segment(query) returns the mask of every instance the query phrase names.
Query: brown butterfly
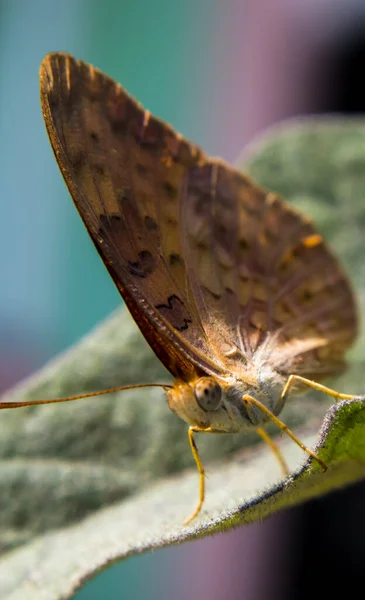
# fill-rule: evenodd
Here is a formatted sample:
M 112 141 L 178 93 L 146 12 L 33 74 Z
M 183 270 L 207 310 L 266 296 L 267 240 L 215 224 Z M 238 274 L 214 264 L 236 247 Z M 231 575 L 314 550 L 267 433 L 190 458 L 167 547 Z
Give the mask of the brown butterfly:
M 199 513 L 204 499 L 204 471 L 194 440 L 194 432 L 235 433 L 254 428 L 269 443 L 286 471 L 285 463 L 275 444 L 261 427 L 271 419 L 326 470 L 326 465 L 308 448 L 302 444 L 278 417 L 291 388 L 303 384 L 322 391 L 337 399 L 350 399 L 354 396 L 339 393 L 311 380 L 338 372 L 344 368 L 343 354 L 355 338 L 357 327 L 355 302 L 349 283 L 338 263 L 309 219 L 302 216 L 275 194 L 262 189 L 246 176 L 221 161 L 210 158 L 166 124 L 154 117 L 124 91 L 120 85 L 93 67 L 66 54 L 56 53 L 47 56 L 42 62 L 40 73 L 42 111 L 56 159 L 78 210 L 97 249 L 142 333 L 158 357 L 176 379 L 171 387 L 165 384 L 170 408 L 188 424 L 190 445 L 200 474 L 200 500 L 188 522 Z M 2 408 L 61 401 L 65 399 L 4 404 Z M 66 400 L 90 396 L 83 394 Z

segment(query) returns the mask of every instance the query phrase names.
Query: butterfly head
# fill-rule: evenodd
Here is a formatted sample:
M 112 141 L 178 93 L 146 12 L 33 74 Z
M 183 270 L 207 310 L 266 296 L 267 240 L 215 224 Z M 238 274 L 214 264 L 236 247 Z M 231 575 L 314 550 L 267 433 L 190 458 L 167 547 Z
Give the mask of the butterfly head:
M 188 382 L 177 380 L 172 389 L 168 391 L 169 408 L 190 425 L 195 425 L 202 429 L 209 429 L 219 432 L 237 432 L 262 425 L 268 418 L 253 406 L 248 408 L 247 404 L 243 402 L 243 397 L 248 394 L 258 400 L 277 415 L 282 408 L 281 395 L 283 388 L 283 382 L 281 377 L 273 371 L 264 373 L 254 374 L 246 373 L 244 378 L 232 376 L 226 379 L 219 379 L 212 376 L 203 376 Z

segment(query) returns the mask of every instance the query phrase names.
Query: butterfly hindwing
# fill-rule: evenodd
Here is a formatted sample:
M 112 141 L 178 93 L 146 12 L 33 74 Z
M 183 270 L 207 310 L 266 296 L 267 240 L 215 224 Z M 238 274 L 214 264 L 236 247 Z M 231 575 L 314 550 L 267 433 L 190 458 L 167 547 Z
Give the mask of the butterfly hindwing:
M 213 161 L 187 171 L 184 182 L 184 199 L 181 206 L 181 223 L 185 258 L 196 305 L 202 318 L 203 325 L 216 349 L 221 348 L 223 360 L 232 366 L 232 361 L 242 361 L 242 354 L 250 357 L 265 343 L 268 347 L 275 336 L 275 341 L 267 351 L 276 368 L 285 372 L 287 367 L 303 373 L 327 373 L 338 370 L 342 363 L 343 352 L 353 341 L 357 330 L 356 309 L 351 288 L 337 261 L 315 229 L 311 221 L 301 215 L 276 195 L 261 188 L 249 178 L 222 162 Z

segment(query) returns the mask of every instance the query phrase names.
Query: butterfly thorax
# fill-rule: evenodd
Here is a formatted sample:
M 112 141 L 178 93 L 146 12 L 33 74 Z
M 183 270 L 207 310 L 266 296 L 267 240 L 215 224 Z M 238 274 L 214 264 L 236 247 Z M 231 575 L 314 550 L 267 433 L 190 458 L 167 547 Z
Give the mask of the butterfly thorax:
M 256 399 L 276 415 L 281 411 L 283 405 L 281 398 L 285 380 L 280 374 L 268 367 L 256 370 L 253 365 L 238 376 L 232 375 L 224 379 L 209 376 L 197 378 L 189 382 L 176 380 L 173 387 L 168 393 L 169 408 L 190 425 L 195 425 L 202 429 L 210 429 L 216 432 L 237 433 L 264 424 L 269 418 L 253 405 L 248 406 L 243 400 L 244 396 L 248 395 Z

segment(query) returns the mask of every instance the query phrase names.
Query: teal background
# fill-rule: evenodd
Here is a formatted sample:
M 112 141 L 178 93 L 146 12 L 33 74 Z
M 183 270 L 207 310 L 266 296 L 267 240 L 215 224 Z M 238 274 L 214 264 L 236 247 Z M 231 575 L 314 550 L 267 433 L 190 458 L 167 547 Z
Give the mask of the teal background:
M 68 346 L 120 303 L 120 298 L 95 252 L 69 198 L 50 149 L 39 107 L 38 70 L 40 62 L 46 53 L 53 50 L 64 50 L 94 64 L 118 80 L 149 109 L 173 124 L 186 135 L 193 137 L 206 146 L 213 145 L 205 106 L 208 102 L 213 78 L 205 77 L 205 85 L 197 85 L 200 71 L 208 70 L 211 21 L 214 17 L 214 2 L 207 17 L 195 2 L 92 2 L 67 0 L 61 3 L 36 0 L 31 2 L 19 1 L 0 3 L 0 55 L 1 169 L 0 194 L 6 205 L 6 226 L 1 237 L 1 254 L 9 259 L 3 266 L 0 311 L 12 332 L 23 347 L 36 343 L 37 353 L 30 359 L 34 368 L 48 356 Z

